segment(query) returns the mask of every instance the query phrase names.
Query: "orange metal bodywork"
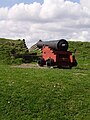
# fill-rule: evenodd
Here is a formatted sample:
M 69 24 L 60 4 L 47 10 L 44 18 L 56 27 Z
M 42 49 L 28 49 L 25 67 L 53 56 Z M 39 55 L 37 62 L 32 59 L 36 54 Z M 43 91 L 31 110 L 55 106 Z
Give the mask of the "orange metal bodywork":
M 43 46 L 42 53 L 42 57 L 43 57 L 45 61 L 50 58 L 51 58 L 55 61 L 53 62 L 56 62 L 56 55 L 52 49 L 47 46 L 45 46 L 44 48 Z
M 72 54 L 72 52 L 68 51 L 64 51 L 54 50 L 50 48 L 47 46 L 43 46 L 42 51 L 42 57 L 45 61 L 49 59 L 53 59 L 56 65 L 61 66 L 67 66 L 73 63 L 74 61 Z

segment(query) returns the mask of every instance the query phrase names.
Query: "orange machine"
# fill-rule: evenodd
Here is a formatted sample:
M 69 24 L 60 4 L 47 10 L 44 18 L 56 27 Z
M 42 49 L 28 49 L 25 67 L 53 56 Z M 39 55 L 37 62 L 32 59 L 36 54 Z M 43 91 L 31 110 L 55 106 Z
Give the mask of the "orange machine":
M 66 40 L 62 39 L 61 40 L 47 41 L 44 42 L 40 40 L 37 44 L 37 47 L 41 49 L 42 49 L 42 56 L 43 57 L 39 58 L 38 63 L 41 67 L 42 66 L 46 65 L 50 67 L 51 66 L 56 66 L 60 68 L 72 68 L 73 66 L 77 66 L 77 62 L 74 55 L 72 55 L 72 52 L 66 50 L 68 50 L 68 42 Z

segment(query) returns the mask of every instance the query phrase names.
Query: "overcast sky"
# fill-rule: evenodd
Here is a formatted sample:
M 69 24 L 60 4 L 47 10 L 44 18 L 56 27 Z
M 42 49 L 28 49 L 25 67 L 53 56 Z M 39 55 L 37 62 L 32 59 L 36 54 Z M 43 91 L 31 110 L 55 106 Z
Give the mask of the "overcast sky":
M 44 40 L 61 39 L 63 38 L 67 40 L 82 41 L 89 41 L 90 43 L 90 0 L 46 0 L 0 0 L 0 38 L 4 38 L 21 39 L 26 39 L 26 42 L 28 47 L 32 45 L 38 41 L 40 39 Z

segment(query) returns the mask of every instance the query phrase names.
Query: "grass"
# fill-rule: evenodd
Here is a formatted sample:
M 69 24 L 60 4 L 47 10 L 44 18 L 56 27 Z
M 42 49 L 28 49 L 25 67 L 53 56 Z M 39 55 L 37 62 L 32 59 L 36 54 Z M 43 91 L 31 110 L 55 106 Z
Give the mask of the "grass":
M 76 47 L 77 49 L 76 58 L 78 62 L 78 66 L 74 68 L 70 69 L 60 69 L 54 68 L 56 69 L 42 68 L 44 69 L 38 68 L 18 68 L 7 65 L 1 64 L 0 62 L 0 120 L 90 120 L 90 58 L 90 48 L 89 50 L 90 43 L 74 43 L 74 48 L 71 46 L 73 46 L 73 42 L 71 42 L 70 45 L 70 49 L 73 49 L 72 50 Z
M 13 68 L 9 66 L 1 65 L 0 66 L 0 120 L 89 120 L 90 118 L 90 72 L 90 68 L 88 67 L 81 68 L 77 67 L 70 70 L 66 69 L 51 69 L 47 68 L 43 69 L 35 68 L 27 68 L 29 69 L 23 68 L 25 69 L 19 68 Z
M 14 40 L 10 39 L 0 38 L 0 63 L 5 64 L 20 64 L 24 62 L 25 61 L 24 58 L 20 57 L 21 56 L 25 54 L 29 54 L 26 44 L 24 38 L 23 40 L 17 39 L 19 40 Z

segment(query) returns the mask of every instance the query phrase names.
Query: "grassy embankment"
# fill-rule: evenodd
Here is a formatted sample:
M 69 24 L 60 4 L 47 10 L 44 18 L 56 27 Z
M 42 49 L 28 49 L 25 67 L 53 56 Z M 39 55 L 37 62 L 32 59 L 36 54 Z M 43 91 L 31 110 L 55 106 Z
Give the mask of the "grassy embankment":
M 42 69 L 38 68 L 14 68 L 10 66 L 0 64 L 0 120 L 89 120 L 90 118 L 90 43 L 76 43 L 70 42 L 70 50 L 74 50 L 75 47 L 77 50 L 76 57 L 78 62 L 78 66 L 74 68 L 70 69 L 52 69 L 46 68 Z
M 19 64 L 25 62 L 25 60 L 21 57 L 19 57 L 25 54 L 29 54 L 27 47 L 25 43 L 25 42 L 24 38 L 23 40 L 17 39 L 19 40 L 14 40 L 8 39 L 0 38 L 0 63 L 5 64 Z

